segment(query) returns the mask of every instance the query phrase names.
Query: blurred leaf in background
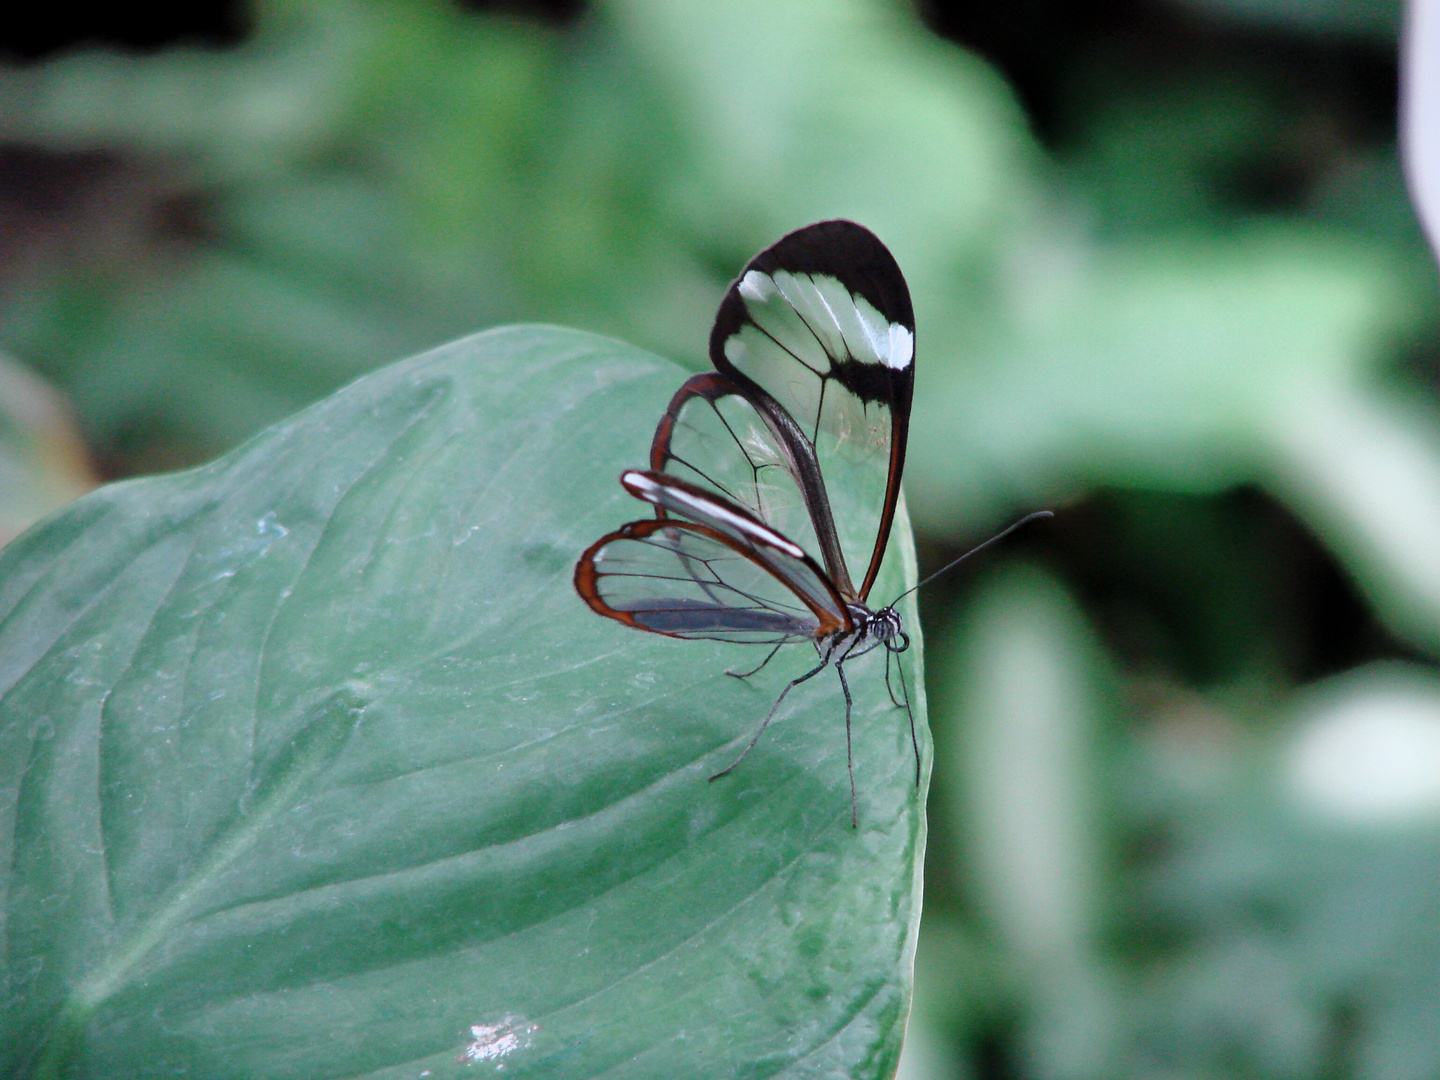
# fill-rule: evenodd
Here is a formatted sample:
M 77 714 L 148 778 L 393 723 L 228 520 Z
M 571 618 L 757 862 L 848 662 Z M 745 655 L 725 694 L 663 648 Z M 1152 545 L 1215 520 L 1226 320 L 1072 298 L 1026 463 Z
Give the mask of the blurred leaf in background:
M 1398 789 L 1430 750 L 1440 617 L 1440 425 L 1435 270 L 1407 203 L 1394 143 L 1396 4 L 1366 0 L 1031 0 L 1013 6 L 883 0 L 599 0 L 554 12 L 471 10 L 437 0 L 276 0 L 252 7 L 220 45 L 62 50 L 0 70 L 0 195 L 12 209 L 0 290 L 0 341 L 68 395 L 104 471 L 121 474 L 199 461 L 380 362 L 494 322 L 544 319 L 618 335 L 699 369 L 717 296 L 744 258 L 788 229 L 826 216 L 854 216 L 895 251 L 915 295 L 920 358 L 906 493 L 924 552 L 935 566 L 1020 510 L 1048 504 L 1063 513 L 924 597 L 938 758 L 927 901 L 906 1077 L 1430 1077 L 1440 1070 L 1432 975 L 1440 966 L 1440 822 L 1421 791 L 1402 813 L 1334 813 Z M 1391 748 L 1348 774 L 1323 747 L 1372 744 Z
M 469 14 L 443 0 L 321 1 L 257 6 L 251 36 L 228 53 L 183 49 L 140 57 L 90 51 L 0 73 L 0 135 L 57 169 L 94 156 L 107 189 L 159 171 L 114 259 L 88 249 L 90 235 L 10 276 L 0 314 L 0 337 L 69 391 L 92 439 L 123 468 L 195 459 L 229 444 L 378 362 L 491 322 L 535 318 L 612 332 L 700 366 L 716 295 L 743 259 L 801 221 L 848 214 L 880 230 L 917 282 L 917 306 L 937 330 L 965 297 L 960 271 L 983 279 L 1008 221 L 1027 195 L 1036 154 L 1023 137 L 1020 117 L 992 72 L 932 38 L 902 11 L 877 4 L 707 5 L 638 0 L 597 5 L 564 30 L 502 16 Z

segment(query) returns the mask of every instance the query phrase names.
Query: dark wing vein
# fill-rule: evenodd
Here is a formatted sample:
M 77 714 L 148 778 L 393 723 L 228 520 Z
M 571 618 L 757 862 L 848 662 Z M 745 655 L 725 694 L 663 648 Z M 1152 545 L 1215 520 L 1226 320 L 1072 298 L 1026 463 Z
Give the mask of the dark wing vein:
M 673 548 L 647 539 L 638 542 L 656 549 L 673 553 L 686 564 L 699 563 L 708 570 L 713 580 L 706 582 L 692 575 L 684 577 L 654 573 L 641 573 L 634 571 L 623 571 L 624 576 L 647 578 L 653 580 L 665 580 L 688 584 L 692 583 L 699 586 L 715 599 L 717 604 L 724 602 L 709 592 L 711 588 L 725 589 L 750 601 L 757 606 L 767 608 L 784 607 L 790 610 L 805 612 L 809 609 L 800 604 L 784 605 L 777 601 L 767 601 L 755 594 L 725 580 L 713 565 L 717 557 L 704 557 L 685 552 L 677 551 Z M 619 573 L 611 570 L 612 575 Z M 732 559 L 738 556 L 728 556 Z
M 768 644 L 817 638 L 842 628 L 843 617 L 826 606 L 831 603 L 806 596 L 799 580 L 791 580 L 742 541 L 708 526 L 690 521 L 656 519 L 634 522 L 594 543 L 577 564 L 575 583 L 580 594 L 596 612 L 638 628 L 670 636 Z
M 772 341 L 779 348 L 817 377 L 823 380 L 828 377 L 828 373 L 820 371 L 808 364 L 792 350 L 781 342 L 767 329 L 751 318 L 748 323 Z M 809 324 L 805 324 L 820 345 L 822 350 L 827 356 L 831 355 Z M 796 310 L 796 314 L 805 323 L 804 316 Z

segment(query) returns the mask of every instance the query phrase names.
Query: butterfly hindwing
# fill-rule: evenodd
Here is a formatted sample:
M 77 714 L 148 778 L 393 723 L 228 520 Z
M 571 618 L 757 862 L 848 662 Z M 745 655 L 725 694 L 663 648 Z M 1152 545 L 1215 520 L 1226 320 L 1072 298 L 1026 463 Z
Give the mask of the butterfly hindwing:
M 577 589 L 594 611 L 638 628 L 677 637 L 774 644 L 792 640 L 815 640 L 849 627 L 848 613 L 821 571 L 803 551 L 736 506 L 661 474 L 630 471 L 621 478 L 630 492 L 690 521 L 665 518 L 633 522 L 595 542 L 579 559 L 575 580 Z
M 872 233 L 850 221 L 827 221 L 796 230 L 754 258 L 728 290 L 717 315 L 710 341 L 711 362 L 769 423 L 805 502 L 830 579 L 845 598 L 864 600 L 878 572 L 898 498 L 913 387 L 914 317 L 905 281 L 891 254 Z M 826 487 L 845 490 L 847 513 L 835 515 Z M 827 546 L 826 530 L 834 532 L 838 542 Z
M 621 477 L 621 484 L 634 496 L 649 502 L 668 515 L 681 516 L 721 536 L 727 544 L 765 568 L 808 606 L 819 620 L 818 634 L 823 637 L 837 630 L 850 630 L 851 614 L 824 572 L 803 549 L 736 504 L 666 474 L 628 469 Z

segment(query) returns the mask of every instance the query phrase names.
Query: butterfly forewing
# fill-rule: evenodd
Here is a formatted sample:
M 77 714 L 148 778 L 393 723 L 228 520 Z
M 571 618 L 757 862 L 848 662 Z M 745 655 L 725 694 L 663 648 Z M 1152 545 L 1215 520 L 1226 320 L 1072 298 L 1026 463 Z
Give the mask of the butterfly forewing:
M 775 418 L 768 419 L 731 379 L 718 373 L 708 373 L 691 377 L 674 396 L 655 433 L 651 456 L 651 469 L 715 492 L 746 510 L 803 549 L 823 557 L 824 547 L 818 540 L 785 437 L 777 432 Z
M 774 567 L 724 533 L 694 522 L 659 519 L 633 522 L 599 540 L 585 552 L 577 566 L 576 586 L 593 610 L 636 627 L 674 637 L 764 644 L 813 639 L 834 629 L 834 616 L 824 609 L 819 611 L 775 572 Z
M 843 596 L 864 600 L 878 571 L 898 497 L 913 386 L 914 322 L 908 290 L 893 257 L 873 234 L 852 222 L 831 220 L 796 231 L 753 259 L 729 290 L 719 310 L 709 345 L 713 364 L 766 414 L 785 413 L 792 423 L 775 431 L 776 438 L 800 442 L 782 454 L 789 465 L 817 463 L 817 479 L 792 469 L 807 506 L 828 573 Z M 845 513 L 835 513 L 826 489 L 844 492 Z M 838 549 L 826 549 L 826 531 L 838 536 Z

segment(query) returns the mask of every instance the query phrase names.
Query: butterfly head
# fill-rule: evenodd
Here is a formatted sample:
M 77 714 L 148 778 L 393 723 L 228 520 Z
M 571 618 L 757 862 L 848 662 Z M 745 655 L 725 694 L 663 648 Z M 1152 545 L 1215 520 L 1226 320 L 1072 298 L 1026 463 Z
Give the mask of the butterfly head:
M 860 629 L 863 640 L 882 644 L 892 652 L 901 652 L 908 648 L 910 643 L 909 637 L 903 632 L 901 616 L 893 605 L 874 611 L 859 605 L 853 605 L 851 610 L 852 618 Z

